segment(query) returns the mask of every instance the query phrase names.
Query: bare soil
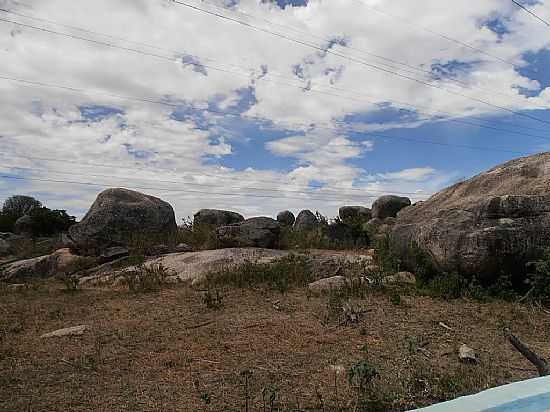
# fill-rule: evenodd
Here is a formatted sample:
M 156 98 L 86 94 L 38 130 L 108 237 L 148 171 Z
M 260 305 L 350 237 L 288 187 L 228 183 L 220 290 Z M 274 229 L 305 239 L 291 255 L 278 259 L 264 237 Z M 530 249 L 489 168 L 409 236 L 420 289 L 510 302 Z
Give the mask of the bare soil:
M 67 293 L 60 283 L 50 279 L 34 289 L 23 292 L 0 292 L 0 411 L 245 411 L 247 402 L 249 411 L 279 410 L 283 411 L 352 410 L 357 395 L 348 382 L 346 370 L 364 357 L 377 369 L 380 376 L 372 385 L 386 404 L 381 410 L 400 411 L 433 403 L 462 394 L 537 376 L 536 370 L 508 345 L 502 335 L 502 327 L 508 326 L 542 356 L 550 357 L 550 315 L 540 309 L 500 301 L 481 303 L 463 299 L 447 301 L 414 295 L 402 296 L 401 303 L 391 302 L 387 295 L 373 291 L 364 298 L 353 301 L 363 312 L 357 324 L 343 324 L 331 311 L 332 299 L 327 296 L 310 296 L 306 289 L 294 289 L 284 295 L 265 289 L 223 289 L 223 307 L 216 309 L 206 307 L 201 292 L 184 285 L 171 285 L 156 293 L 134 294 L 124 289 L 88 287 L 77 293 Z M 83 336 L 40 339 L 40 335 L 61 328 L 83 324 L 91 327 Z M 463 342 L 474 348 L 480 356 L 480 364 L 464 365 L 458 360 L 457 349 Z M 273 392 L 277 409 L 264 409 L 265 399 Z M 441 321 L 453 330 L 439 326 Z

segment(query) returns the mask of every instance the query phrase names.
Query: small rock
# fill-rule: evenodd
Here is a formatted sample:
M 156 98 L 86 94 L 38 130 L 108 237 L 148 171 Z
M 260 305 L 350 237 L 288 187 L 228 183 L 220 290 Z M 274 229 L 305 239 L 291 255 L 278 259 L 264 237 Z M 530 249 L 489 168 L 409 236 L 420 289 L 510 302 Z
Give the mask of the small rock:
M 476 363 L 479 361 L 478 356 L 474 350 L 468 346 L 464 344 L 462 344 L 459 349 L 459 357 L 461 361 L 469 363 Z
M 308 285 L 308 289 L 311 291 L 320 292 L 326 292 L 335 289 L 339 289 L 344 288 L 347 284 L 347 279 L 342 276 L 335 276 L 326 278 L 313 282 Z
M 416 279 L 415 275 L 410 272 L 402 271 L 404 272 L 399 272 L 394 275 L 391 275 L 384 278 L 384 283 L 395 283 L 410 284 L 414 284 L 416 283 Z
M 41 335 L 40 338 L 62 337 L 65 336 L 79 336 L 83 335 L 85 331 L 89 328 L 87 325 L 79 325 L 81 326 L 77 326 L 56 330 L 52 332 Z
M 175 252 L 177 253 L 192 252 L 193 250 L 193 248 L 187 244 L 185 243 L 179 243 L 174 249 Z
M 106 262 L 118 259 L 119 258 L 124 257 L 129 255 L 129 251 L 127 248 L 118 246 L 113 246 L 115 247 L 110 247 L 104 250 L 100 257 L 102 261 Z
M 170 249 L 167 245 L 163 244 L 158 244 L 160 245 L 155 245 L 149 248 L 148 253 L 146 253 L 150 256 L 159 256 L 164 255 L 170 253 Z

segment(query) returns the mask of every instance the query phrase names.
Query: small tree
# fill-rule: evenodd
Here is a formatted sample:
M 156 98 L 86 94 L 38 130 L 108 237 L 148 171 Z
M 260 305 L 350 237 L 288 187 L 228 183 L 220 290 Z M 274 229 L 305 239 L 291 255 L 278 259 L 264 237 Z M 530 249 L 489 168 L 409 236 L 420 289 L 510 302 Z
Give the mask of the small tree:
M 19 195 L 15 195 L 5 200 L 2 209 L 2 214 L 6 216 L 10 216 L 12 218 L 17 219 L 22 216 L 28 214 L 35 209 L 42 207 L 42 203 L 38 200 L 32 197 L 28 196 Z
M 40 207 L 32 210 L 29 214 L 32 219 L 32 231 L 34 236 L 49 236 L 66 231 L 69 227 L 76 223 L 75 217 L 68 215 L 65 210 L 52 210 L 46 207 Z

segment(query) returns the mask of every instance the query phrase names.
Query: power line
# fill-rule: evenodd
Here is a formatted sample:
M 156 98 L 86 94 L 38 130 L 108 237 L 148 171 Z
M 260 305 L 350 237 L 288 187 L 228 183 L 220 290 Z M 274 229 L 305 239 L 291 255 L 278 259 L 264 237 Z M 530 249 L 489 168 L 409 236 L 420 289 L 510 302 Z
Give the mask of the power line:
M 368 135 L 381 137 L 390 139 L 408 141 L 419 143 L 444 146 L 464 148 L 472 150 L 509 153 L 512 154 L 525 154 L 525 152 L 514 151 L 496 147 L 487 147 L 437 142 L 421 139 L 417 139 L 395 135 L 390 136 L 378 133 L 366 132 Z M 251 119 L 258 121 L 271 122 L 270 120 L 257 116 L 244 116 L 240 113 L 218 110 L 210 108 L 198 108 L 191 106 L 184 106 L 187 110 L 203 112 L 204 111 L 225 116 L 233 116 Z M 61 86 L 50 84 L 0 76 L 0 79 L 19 82 L 36 86 L 54 88 L 59 88 L 64 90 L 87 95 L 88 91 L 67 86 Z M 113 94 L 100 92 L 99 94 L 103 94 L 112 97 L 161 105 L 166 105 L 172 107 L 179 108 L 182 106 L 172 103 L 140 98 L 136 98 Z M 339 128 L 314 126 L 318 129 L 338 132 L 347 131 L 355 132 L 357 131 L 349 128 Z M 309 128 L 312 125 L 304 124 L 294 124 L 294 126 Z
M 513 3 L 535 18 L 540 21 L 547 26 L 550 27 L 550 22 L 549 22 L 545 20 L 541 17 L 536 14 L 523 5 L 518 2 L 514 0 L 511 0 Z
M 383 72 L 390 75 L 399 77 L 429 87 L 441 90 L 447 93 L 465 98 L 491 107 L 546 124 L 550 124 L 550 122 L 531 115 L 513 110 L 506 107 L 494 104 L 485 100 L 470 96 L 412 77 L 351 57 L 334 51 L 327 48 L 320 47 L 302 40 L 293 38 L 284 34 L 271 31 L 237 19 L 204 9 L 194 5 L 177 0 L 170 0 L 174 3 L 194 10 L 203 13 L 225 20 L 236 23 L 256 31 L 267 33 L 294 43 L 320 51 L 324 53 L 331 54 L 350 61 L 361 64 L 372 69 Z
M 512 154 L 526 154 L 522 152 L 495 147 L 489 147 L 444 143 L 421 139 L 417 139 L 395 135 L 390 136 L 371 132 L 364 132 L 371 136 L 376 136 L 390 139 L 408 141 L 419 143 L 444 146 L 464 148 L 472 150 L 509 153 Z M 265 122 L 271 120 L 255 116 L 244 116 L 240 113 L 218 110 L 210 108 L 198 108 L 190 106 L 184 106 L 187 110 L 203 112 L 204 111 L 225 116 L 233 116 L 252 119 Z M 82 94 L 87 94 L 85 90 L 64 86 L 60 86 L 24 80 L 21 82 L 42 87 L 61 88 L 61 89 Z M 105 93 L 107 96 L 123 99 L 133 100 L 162 105 L 167 105 L 171 107 L 182 107 L 173 103 L 137 98 L 128 98 L 124 96 Z M 315 126 L 317 129 L 338 132 L 346 131 L 351 132 L 358 132 L 349 128 L 340 128 Z M 312 125 L 304 124 L 295 124 L 293 125 L 308 128 Z M 12 81 L 19 81 L 18 79 L 8 78 L 0 76 L 0 79 L 6 79 Z
M 387 16 L 387 17 L 399 20 L 410 26 L 427 32 L 433 35 L 441 38 L 449 42 L 454 43 L 491 58 L 492 59 L 511 66 L 517 70 L 517 68 L 515 64 L 509 60 L 503 59 L 477 47 L 448 35 L 410 21 L 409 19 L 381 10 L 377 7 L 369 5 L 362 0 L 354 0 L 365 7 L 375 11 L 380 14 Z
M 136 53 L 169 61 L 173 64 L 173 58 L 153 53 L 145 52 L 141 50 L 125 47 L 114 44 L 60 32 L 9 20 L 0 18 L 0 21 L 6 22 L 52 34 L 92 43 L 129 52 Z M 418 113 L 433 116 L 439 113 L 452 117 L 445 120 L 478 127 L 496 129 L 460 119 L 452 118 L 453 114 L 441 111 L 435 112 L 424 112 L 419 110 L 414 106 L 404 102 L 395 101 L 397 104 L 412 107 Z M 385 108 L 382 103 L 364 98 L 360 99 L 355 98 L 325 91 L 317 88 L 309 87 L 307 90 L 316 93 L 361 102 L 365 101 L 380 107 Z M 242 77 L 249 78 L 249 74 L 237 72 L 210 65 L 203 65 L 204 67 L 213 70 Z M 254 80 L 260 80 L 297 88 L 301 90 L 306 90 L 303 86 L 268 79 L 263 76 Z M 118 37 L 109 35 L 105 36 L 162 50 L 170 50 L 149 45 L 145 43 L 136 42 Z M 522 132 L 510 131 L 503 129 L 497 129 L 500 131 L 542 139 L 546 141 L 546 138 Z M 366 94 L 332 86 L 326 86 L 331 89 L 356 94 L 362 96 Z M 103 34 L 84 29 L 79 30 L 98 35 L 103 35 Z M 540 130 L 522 126 L 526 129 Z M 79 29 L 74 26 L 68 26 L 72 28 Z M 286 77 L 278 75 L 277 77 L 286 78 Z M 178 52 L 171 51 L 177 55 Z M 1 8 L 0 11 L 7 11 Z M 50 19 L 45 21 L 51 22 Z M 290 80 L 295 82 L 295 79 Z
M 244 178 L 237 176 L 231 176 L 208 173 L 197 169 L 193 170 L 187 170 L 180 172 L 176 170 L 156 167 L 131 167 L 127 166 L 101 163 L 91 162 L 73 161 L 65 159 L 48 158 L 13 154 L 9 153 L 10 158 L 18 158 L 41 161 L 62 163 L 69 164 L 75 164 L 81 166 L 89 166 L 110 168 L 117 169 L 123 169 L 133 171 L 161 171 L 174 173 L 187 173 L 191 171 L 198 174 L 202 177 L 204 176 L 223 179 L 234 180 L 242 182 Z M 380 190 L 365 188 L 346 188 L 347 191 L 356 191 L 364 193 L 370 193 L 387 194 L 390 190 Z M 279 184 L 289 184 L 294 186 L 294 182 L 284 182 L 280 180 L 255 179 L 254 182 L 256 183 Z M 394 194 L 411 195 L 423 194 L 420 192 L 390 191 Z M 306 189 L 322 188 L 325 192 L 328 191 L 339 192 L 334 189 L 327 189 L 315 186 L 302 187 Z M 187 183 L 183 181 L 165 181 L 169 183 Z M 12 166 L 5 165 L 7 168 Z M 139 179 L 142 180 L 151 180 L 149 179 Z M 21 167 L 13 167 L 18 169 Z
M 166 180 L 120 176 L 98 174 L 94 172 L 92 173 L 82 173 L 71 171 L 71 172 L 31 167 L 26 167 L 14 165 L 0 164 L 0 167 L 11 169 L 22 170 L 33 172 L 41 172 L 64 175 L 91 177 L 112 178 L 128 180 L 147 181 L 156 183 L 186 185 L 210 188 L 220 188 L 220 185 L 215 185 L 203 183 L 191 182 L 183 180 L 173 181 L 175 180 Z M 326 189 L 322 187 L 308 188 L 310 190 L 319 189 L 323 191 L 316 193 L 310 191 L 286 189 L 284 190 L 273 188 L 262 188 L 246 186 L 234 187 L 228 186 L 224 186 L 225 189 L 260 191 L 264 191 L 276 193 L 293 193 L 305 195 L 323 196 L 323 200 L 337 200 L 343 196 L 362 198 L 375 198 L 380 195 L 363 195 L 346 193 L 344 190 Z M 388 193 L 395 194 L 420 195 L 423 193 L 417 192 L 376 191 L 387 195 Z M 370 189 L 366 189 L 353 188 L 364 193 L 370 193 Z M 324 196 L 335 196 L 335 199 L 329 199 Z M 282 183 L 278 182 L 279 186 Z M 244 180 L 238 179 L 242 182 Z
M 332 39 L 331 38 L 318 36 L 304 30 L 298 29 L 292 26 L 273 22 L 271 20 L 240 10 L 217 5 L 207 0 L 201 0 L 202 3 L 206 3 L 215 8 L 267 22 L 269 25 L 278 26 L 289 29 L 295 32 L 304 34 L 308 36 L 322 40 L 329 43 Z M 409 68 L 415 71 L 427 75 L 430 80 L 436 73 L 411 64 L 377 54 L 366 50 L 351 46 L 343 42 L 340 46 L 344 48 L 386 61 Z M 496 94 L 510 98 L 519 99 L 521 96 L 514 95 L 496 90 L 478 86 L 473 86 L 464 81 L 451 77 L 444 79 L 456 84 L 463 88 L 467 89 L 478 90 L 491 93 Z M 467 71 L 457 68 L 456 71 L 468 74 Z M 411 70 L 405 70 L 401 68 L 397 69 L 409 74 Z M 387 64 L 379 63 L 394 69 L 397 67 Z M 442 81 L 436 78 L 437 81 Z
M 275 195 L 244 194 L 240 193 L 217 192 L 193 190 L 175 190 L 167 188 L 136 186 L 132 186 L 131 189 L 150 190 L 161 193 L 168 193 L 171 195 L 175 193 L 187 193 L 207 195 L 214 195 L 240 197 L 269 198 L 279 199 L 283 198 L 301 200 L 305 199 L 302 197 L 294 197 Z M 23 180 L 65 184 L 70 184 L 101 187 L 112 187 L 118 185 L 108 184 L 102 184 L 98 183 L 56 179 L 34 178 L 24 176 L 0 175 L 0 178 L 5 179 Z M 311 200 L 327 201 L 340 201 L 345 199 L 345 197 L 338 199 L 314 198 L 310 196 L 306 197 Z

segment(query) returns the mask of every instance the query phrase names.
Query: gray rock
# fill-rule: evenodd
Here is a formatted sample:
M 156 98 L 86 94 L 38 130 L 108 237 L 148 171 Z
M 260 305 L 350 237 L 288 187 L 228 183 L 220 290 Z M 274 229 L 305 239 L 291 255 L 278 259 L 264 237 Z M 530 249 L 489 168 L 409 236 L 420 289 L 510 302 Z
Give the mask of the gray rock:
M 294 214 L 290 211 L 286 210 L 281 212 L 277 215 L 277 220 L 282 226 L 291 227 L 294 225 L 296 219 L 295 218 Z
M 200 209 L 194 216 L 194 225 L 211 225 L 217 227 L 221 226 L 234 224 L 242 222 L 245 220 L 243 216 L 238 213 L 230 211 L 213 209 Z
M 15 279 L 30 277 L 46 277 L 66 273 L 71 270 L 80 263 L 90 264 L 93 260 L 92 259 L 72 254 L 70 250 L 66 248 L 60 249 L 51 254 L 34 258 L 17 261 L 6 265 L 0 269 L 0 280 L 11 281 Z
M 97 255 L 107 248 L 113 246 L 127 246 L 132 237 L 139 236 L 150 239 L 169 235 L 177 230 L 173 208 L 167 203 L 158 198 L 130 190 L 117 188 L 119 189 L 108 189 L 100 193 L 88 212 L 80 223 L 73 225 L 68 232 L 69 237 L 75 244 L 77 249 L 83 253 Z
M 482 280 L 494 280 L 503 271 L 519 276 L 526 273 L 526 263 L 540 258 L 550 242 L 550 153 L 540 154 L 513 160 L 441 191 L 422 203 L 405 209 L 400 212 L 391 234 L 392 242 L 402 261 L 412 267 L 409 252 L 412 244 L 416 244 L 428 255 L 439 270 L 450 272 L 455 271 L 464 275 L 476 276 Z
M 32 235 L 32 217 L 28 215 L 25 215 L 17 219 L 14 225 L 14 231 L 16 234 L 25 235 L 29 236 Z
M 187 244 L 185 243 L 181 243 L 175 246 L 174 251 L 176 253 L 193 252 L 193 248 Z
M 129 251 L 127 248 L 119 246 L 112 246 L 114 247 L 110 247 L 103 250 L 100 256 L 102 262 L 107 262 L 115 260 L 129 255 Z
M 392 195 L 387 195 L 379 198 L 373 203 L 372 210 L 372 217 L 374 218 L 385 219 L 391 217 L 395 218 L 400 211 L 405 208 L 411 205 L 411 202 L 409 198 Z
M 40 338 L 65 337 L 63 336 L 81 336 L 90 328 L 86 325 L 80 325 L 78 326 L 70 327 L 61 329 L 48 333 L 41 335 Z
M 334 276 L 332 277 L 326 278 L 313 282 L 308 285 L 309 290 L 317 293 L 328 292 L 332 290 L 345 288 L 347 284 L 347 279 L 343 276 Z
M 320 223 L 315 214 L 309 210 L 302 210 L 296 218 L 294 225 L 294 229 L 298 231 L 305 231 L 314 229 L 318 227 Z
M 363 230 L 367 232 L 372 235 L 378 233 L 378 229 L 384 224 L 383 220 L 378 218 L 373 218 L 363 225 Z
M 230 225 L 220 227 L 216 229 L 216 236 L 219 242 L 226 247 L 249 247 L 272 248 L 278 247 L 280 231 L 280 225 L 276 220 L 266 217 L 257 217 L 248 219 L 241 223 Z
M 462 362 L 471 363 L 477 363 L 479 360 L 477 353 L 473 349 L 468 346 L 464 344 L 462 344 L 459 348 L 458 352 L 459 356 L 459 358 Z
M 365 207 L 361 206 L 344 206 L 339 209 L 339 216 L 343 223 L 348 223 L 359 224 L 367 222 L 372 218 L 371 210 Z

